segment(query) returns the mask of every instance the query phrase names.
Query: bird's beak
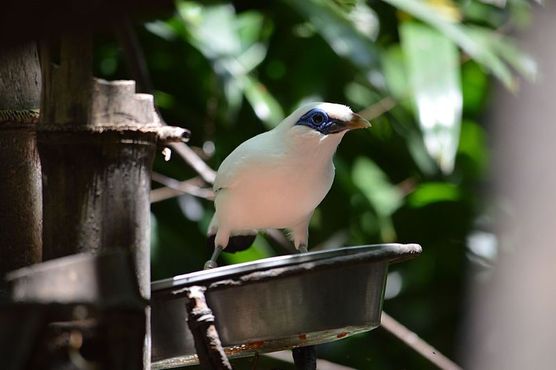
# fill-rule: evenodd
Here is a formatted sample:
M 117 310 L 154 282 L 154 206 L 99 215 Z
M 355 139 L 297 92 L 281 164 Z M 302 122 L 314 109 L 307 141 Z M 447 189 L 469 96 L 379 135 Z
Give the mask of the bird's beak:
M 332 120 L 332 124 L 328 128 L 328 133 L 337 133 L 349 130 L 360 128 L 366 128 L 371 127 L 371 123 L 356 113 L 352 113 L 352 115 L 350 119 L 346 121 L 341 120 L 337 119 Z
M 350 120 L 345 123 L 345 127 L 349 130 L 361 128 L 367 128 L 371 127 L 371 126 L 370 122 L 358 114 L 352 112 L 352 116 Z

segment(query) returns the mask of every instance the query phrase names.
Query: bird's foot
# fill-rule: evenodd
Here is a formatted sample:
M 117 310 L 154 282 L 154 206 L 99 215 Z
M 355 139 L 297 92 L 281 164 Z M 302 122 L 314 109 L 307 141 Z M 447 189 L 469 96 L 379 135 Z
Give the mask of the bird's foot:
M 300 253 L 307 253 L 308 251 L 308 249 L 306 245 L 303 244 L 299 246 L 297 250 L 299 254 Z
M 222 251 L 224 249 L 221 247 L 215 247 L 214 251 L 210 259 L 204 265 L 204 270 L 210 269 L 218 267 L 216 260 Z
M 217 263 L 215 261 L 209 260 L 204 264 L 204 268 L 202 269 L 206 270 L 218 267 Z

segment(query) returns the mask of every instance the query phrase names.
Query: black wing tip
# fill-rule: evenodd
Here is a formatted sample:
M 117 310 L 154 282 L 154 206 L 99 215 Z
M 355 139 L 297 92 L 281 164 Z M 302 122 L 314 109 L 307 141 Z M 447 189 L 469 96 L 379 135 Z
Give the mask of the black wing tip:
M 256 237 L 256 234 L 251 234 L 247 235 L 242 235 L 230 236 L 228 244 L 224 250 L 224 252 L 233 253 L 245 250 L 249 248 L 253 243 Z M 207 241 L 209 249 L 214 249 L 215 243 L 215 235 L 209 235 Z

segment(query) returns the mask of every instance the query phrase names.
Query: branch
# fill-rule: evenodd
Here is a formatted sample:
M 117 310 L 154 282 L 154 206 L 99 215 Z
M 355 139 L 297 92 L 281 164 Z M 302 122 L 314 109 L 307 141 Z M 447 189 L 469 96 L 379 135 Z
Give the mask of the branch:
M 461 370 L 463 369 L 453 362 L 413 332 L 386 313 L 382 311 L 382 317 L 381 324 L 384 329 L 399 339 L 405 344 L 419 354 L 428 360 L 440 369 L 445 370 Z
M 377 118 L 382 115 L 394 108 L 397 104 L 397 102 L 394 98 L 390 96 L 386 96 L 376 103 L 362 110 L 357 114 L 359 114 L 366 119 L 370 121 Z
M 152 190 L 150 194 L 150 199 L 151 203 L 155 203 L 164 200 L 173 198 L 181 195 L 185 193 L 201 198 L 213 201 L 214 197 L 213 189 L 201 187 L 204 183 L 203 180 L 198 177 L 183 181 L 179 181 L 155 172 L 152 172 L 152 180 L 160 184 L 164 185 L 164 187 Z
M 215 324 L 215 318 L 207 304 L 204 293 L 206 288 L 198 286 L 191 286 L 185 290 L 187 296 L 186 307 L 188 315 L 187 320 L 187 324 L 193 336 L 196 350 L 201 367 L 205 370 L 233 370 L 223 350 Z
M 170 145 L 182 159 L 192 167 L 201 177 L 204 181 L 210 184 L 213 184 L 216 176 L 216 172 L 205 163 L 191 148 L 184 143 L 172 143 Z

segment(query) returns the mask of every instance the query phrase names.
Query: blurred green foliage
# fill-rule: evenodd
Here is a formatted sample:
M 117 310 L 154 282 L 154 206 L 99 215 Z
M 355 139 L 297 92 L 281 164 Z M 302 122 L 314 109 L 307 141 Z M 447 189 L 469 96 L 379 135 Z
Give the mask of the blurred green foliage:
M 335 158 L 337 173 L 332 190 L 316 212 L 310 226 L 310 247 L 320 248 L 396 241 L 420 243 L 425 251 L 418 259 L 394 266 L 391 273 L 399 288 L 388 291 L 384 309 L 447 355 L 457 359 L 457 338 L 463 320 L 464 280 L 471 252 L 468 245 L 469 236 L 478 231 L 489 231 L 491 205 L 482 197 L 488 168 L 487 134 L 484 117 L 493 76 L 509 89 L 517 89 L 520 76 L 535 78 L 535 63 L 503 34 L 527 25 L 530 5 L 526 0 L 511 0 L 495 2 L 472 0 L 324 0 L 256 2 L 243 0 L 198 2 L 178 0 L 172 15 L 138 26 L 138 31 L 156 90 L 154 97 L 167 123 L 183 125 L 192 131 L 191 145 L 214 169 L 240 142 L 277 124 L 281 119 L 304 101 L 317 100 L 344 103 L 372 118 L 374 128 L 346 135 Z M 197 270 L 210 255 L 204 235 L 214 209 L 212 203 L 188 194 L 152 205 L 152 279 L 158 279 Z M 432 366 L 380 329 L 372 332 L 318 347 L 320 357 L 358 369 L 424 369 Z M 107 78 L 129 78 L 120 48 L 111 40 L 100 40 L 97 49 L 97 75 Z M 233 255 L 223 255 L 227 264 L 288 253 L 272 239 L 259 235 L 252 249 Z M 175 155 L 168 163 L 157 157 L 154 170 L 182 181 L 197 175 Z M 235 368 L 251 368 L 250 360 L 240 360 Z M 291 367 L 260 362 L 259 368 Z

